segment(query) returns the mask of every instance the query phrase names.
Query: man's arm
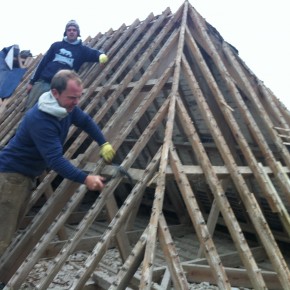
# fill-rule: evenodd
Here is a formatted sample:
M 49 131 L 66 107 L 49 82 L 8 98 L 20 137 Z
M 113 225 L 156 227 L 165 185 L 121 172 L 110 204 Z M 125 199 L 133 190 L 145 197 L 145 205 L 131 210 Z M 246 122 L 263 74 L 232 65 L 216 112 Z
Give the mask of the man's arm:
M 32 87 L 36 81 L 38 81 L 43 70 L 47 65 L 53 58 L 54 52 L 54 44 L 52 44 L 48 50 L 39 63 L 34 72 L 29 82 L 30 87 Z
M 104 159 L 107 163 L 111 163 L 116 153 L 111 144 L 107 141 L 100 128 L 88 114 L 84 112 L 78 107 L 76 107 L 73 112 L 73 124 L 85 131 L 89 136 L 99 144 L 100 148 L 100 154 Z

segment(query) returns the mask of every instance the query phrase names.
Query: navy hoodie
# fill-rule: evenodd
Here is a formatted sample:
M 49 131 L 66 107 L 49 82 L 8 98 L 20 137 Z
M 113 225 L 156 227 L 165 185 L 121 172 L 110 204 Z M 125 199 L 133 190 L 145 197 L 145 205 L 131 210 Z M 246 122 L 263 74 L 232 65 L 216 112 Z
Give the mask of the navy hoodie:
M 99 57 L 103 52 L 89 47 L 84 45 L 79 38 L 75 43 L 71 43 L 67 42 L 64 37 L 63 41 L 56 42 L 52 44 L 47 52 L 37 67 L 35 72 L 30 81 L 31 85 L 32 84 L 41 79 L 46 81 L 50 83 L 52 78 L 59 70 L 66 69 L 73 70 L 77 72 L 80 68 L 83 63 L 88 62 L 99 62 Z
M 81 183 L 84 183 L 87 174 L 73 165 L 63 155 L 63 145 L 66 139 L 69 129 L 72 124 L 82 129 L 94 140 L 100 145 L 104 144 L 106 140 L 97 124 L 91 118 L 88 114 L 84 112 L 77 106 L 70 112 L 59 118 L 40 110 L 37 102 L 25 115 L 14 136 L 7 145 L 0 153 L 0 172 L 8 172 L 19 173 L 34 178 L 40 175 L 46 168 L 50 168 L 65 178 Z M 53 98 L 49 91 L 40 97 L 48 97 Z

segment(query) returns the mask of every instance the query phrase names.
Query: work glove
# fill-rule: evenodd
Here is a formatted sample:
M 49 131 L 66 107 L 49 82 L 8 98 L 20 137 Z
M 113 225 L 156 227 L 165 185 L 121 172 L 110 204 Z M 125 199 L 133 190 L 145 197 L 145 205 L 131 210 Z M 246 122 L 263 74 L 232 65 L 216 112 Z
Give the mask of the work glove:
M 103 64 L 107 62 L 108 60 L 108 56 L 105 54 L 103 53 L 99 55 L 99 63 Z
M 112 146 L 109 142 L 107 142 L 102 145 L 101 144 L 100 150 L 100 154 L 103 159 L 108 163 L 111 163 L 115 155 L 115 151 Z

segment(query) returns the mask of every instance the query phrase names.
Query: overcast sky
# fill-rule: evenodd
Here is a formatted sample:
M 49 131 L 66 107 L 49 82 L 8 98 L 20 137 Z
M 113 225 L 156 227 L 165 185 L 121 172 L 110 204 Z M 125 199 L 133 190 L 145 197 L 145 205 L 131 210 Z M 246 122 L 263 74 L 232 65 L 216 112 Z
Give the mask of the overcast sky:
M 52 43 L 61 39 L 67 22 L 71 19 L 75 19 L 79 24 L 82 38 L 93 37 L 100 32 L 104 33 L 110 29 L 118 29 L 122 24 L 131 25 L 135 19 L 144 20 L 152 12 L 156 15 L 160 14 L 169 6 L 173 13 L 183 4 L 184 0 L 141 0 L 137 1 L 127 0 L 108 0 L 104 1 L 88 0 L 15 0 L 5 2 L 1 4 L 0 28 L 1 26 L 0 49 L 13 44 L 18 44 L 21 50 L 28 49 L 35 55 L 45 52 Z M 190 4 L 213 26 L 217 29 L 223 38 L 238 49 L 240 57 L 260 80 L 290 109 L 289 69 L 290 65 L 290 21 L 288 4 L 289 0 L 205 0 L 189 0 Z

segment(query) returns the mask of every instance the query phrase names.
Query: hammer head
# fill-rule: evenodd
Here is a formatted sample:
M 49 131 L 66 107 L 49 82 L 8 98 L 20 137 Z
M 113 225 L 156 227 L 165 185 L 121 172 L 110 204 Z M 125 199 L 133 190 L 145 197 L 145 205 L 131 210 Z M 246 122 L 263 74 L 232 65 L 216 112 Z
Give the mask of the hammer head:
M 125 168 L 118 164 L 114 163 L 110 164 L 115 167 L 115 171 L 110 178 L 106 178 L 106 183 L 110 181 L 112 179 L 118 176 L 119 174 L 123 176 L 128 178 L 130 184 L 133 185 L 133 180 L 131 176 L 127 170 Z

